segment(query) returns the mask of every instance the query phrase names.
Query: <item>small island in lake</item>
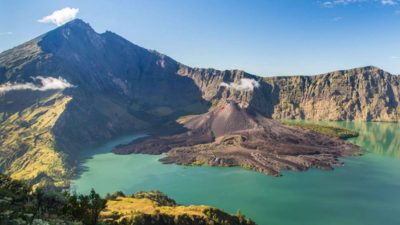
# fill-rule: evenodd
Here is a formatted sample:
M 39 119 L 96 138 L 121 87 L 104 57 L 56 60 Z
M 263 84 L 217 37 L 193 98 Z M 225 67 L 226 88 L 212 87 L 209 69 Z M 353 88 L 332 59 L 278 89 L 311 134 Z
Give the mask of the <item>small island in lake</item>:
M 338 161 L 338 157 L 361 155 L 361 148 L 334 136 L 316 132 L 312 130 L 299 127 L 286 125 L 266 117 L 254 110 L 231 100 L 227 100 L 205 114 L 185 118 L 179 121 L 188 130 L 182 133 L 168 136 L 158 136 L 143 138 L 126 145 L 121 145 L 115 148 L 114 152 L 118 154 L 140 153 L 153 154 L 167 153 L 165 157 L 160 160 L 165 163 L 174 163 L 184 165 L 238 166 L 258 171 L 269 175 L 280 176 L 282 170 L 287 169 L 298 171 L 302 171 L 312 167 L 324 169 L 331 169 L 342 164 Z

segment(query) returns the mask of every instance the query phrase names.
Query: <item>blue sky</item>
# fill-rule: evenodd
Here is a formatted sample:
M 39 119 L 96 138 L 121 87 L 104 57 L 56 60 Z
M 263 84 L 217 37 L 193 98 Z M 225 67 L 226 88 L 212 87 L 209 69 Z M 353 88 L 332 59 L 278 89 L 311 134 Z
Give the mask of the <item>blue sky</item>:
M 98 32 L 110 30 L 143 47 L 156 50 L 170 56 L 178 61 L 191 66 L 224 69 L 241 69 L 251 73 L 264 76 L 277 75 L 313 74 L 368 65 L 374 65 L 396 74 L 400 74 L 400 0 L 251 0 L 141 0 L 78 0 L 74 1 L 58 0 L 0 0 L 0 52 L 29 40 L 56 27 L 55 24 L 37 22 L 42 18 L 57 10 L 67 7 L 79 9 L 77 16 L 89 23 Z

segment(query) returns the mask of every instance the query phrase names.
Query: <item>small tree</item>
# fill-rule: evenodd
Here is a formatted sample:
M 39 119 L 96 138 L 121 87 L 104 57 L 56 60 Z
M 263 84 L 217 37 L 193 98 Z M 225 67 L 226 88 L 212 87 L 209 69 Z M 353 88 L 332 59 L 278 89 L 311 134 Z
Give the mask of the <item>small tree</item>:
M 106 207 L 106 200 L 101 198 L 100 195 L 95 192 L 94 189 L 92 189 L 89 195 L 89 204 L 91 221 L 90 225 L 95 225 L 98 223 L 98 219 L 101 211 Z
M 101 198 L 99 194 L 98 194 L 92 189 L 89 195 L 77 195 L 75 194 L 71 195 L 67 194 L 68 203 L 65 209 L 66 214 L 67 214 L 73 219 L 78 221 L 82 221 L 86 225 L 97 225 L 99 216 L 101 211 L 105 208 L 107 200 Z

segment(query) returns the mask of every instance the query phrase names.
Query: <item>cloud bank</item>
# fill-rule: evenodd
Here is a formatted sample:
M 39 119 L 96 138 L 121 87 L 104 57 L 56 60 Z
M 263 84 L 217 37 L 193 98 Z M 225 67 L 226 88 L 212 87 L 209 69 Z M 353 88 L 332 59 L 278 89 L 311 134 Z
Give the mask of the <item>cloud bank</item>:
M 4 84 L 0 85 L 0 93 L 5 93 L 10 91 L 19 90 L 27 90 L 40 91 L 55 90 L 60 89 L 58 90 L 63 90 L 63 89 L 75 87 L 75 86 L 71 84 L 67 81 L 61 77 L 57 78 L 51 77 L 46 77 L 38 76 L 31 78 L 37 83 L 14 83 L 8 82 Z
M 228 84 L 228 83 L 223 82 L 219 85 L 221 86 L 234 89 L 238 91 L 252 91 L 260 86 L 260 83 L 257 81 L 253 79 L 246 78 L 242 78 L 239 82 L 240 83 L 236 83 L 232 82 Z
M 51 15 L 46 16 L 41 19 L 38 20 L 38 22 L 43 23 L 52 23 L 58 26 L 62 25 L 65 23 L 70 21 L 74 19 L 79 11 L 79 9 L 78 8 L 74 8 L 66 7 L 67 8 L 62 8 L 64 9 L 54 11 Z

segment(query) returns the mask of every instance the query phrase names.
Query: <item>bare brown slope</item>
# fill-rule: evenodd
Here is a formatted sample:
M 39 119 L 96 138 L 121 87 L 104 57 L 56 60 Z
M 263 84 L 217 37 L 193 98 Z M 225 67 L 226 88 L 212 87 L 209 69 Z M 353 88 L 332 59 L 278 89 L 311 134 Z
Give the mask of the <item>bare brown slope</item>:
M 166 163 L 189 164 L 205 164 L 215 166 L 240 166 L 251 169 L 270 175 L 279 176 L 282 169 L 288 169 L 300 171 L 313 167 L 328 169 L 340 164 L 337 158 L 356 155 L 360 154 L 360 148 L 337 138 L 319 134 L 303 129 L 286 126 L 276 121 L 267 118 L 255 112 L 242 108 L 234 101 L 229 101 L 207 113 L 187 119 L 183 124 L 189 131 L 177 135 L 146 138 L 125 146 L 120 146 L 113 151 L 118 154 L 138 153 L 159 154 L 167 151 L 167 156 L 161 160 Z

